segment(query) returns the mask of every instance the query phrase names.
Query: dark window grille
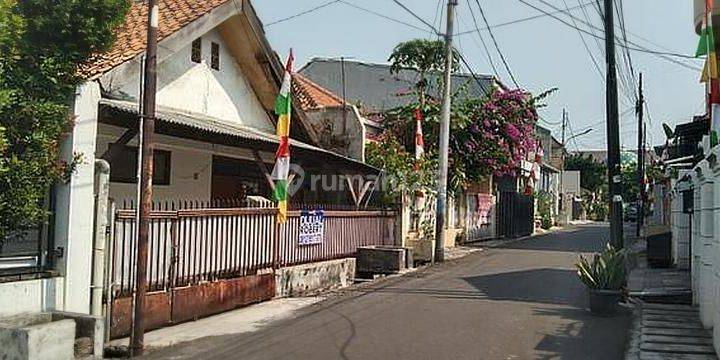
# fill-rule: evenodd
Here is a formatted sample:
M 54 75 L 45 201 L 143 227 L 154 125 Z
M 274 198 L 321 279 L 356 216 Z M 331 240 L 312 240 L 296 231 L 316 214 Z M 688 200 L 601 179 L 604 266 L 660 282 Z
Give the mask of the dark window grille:
M 110 181 L 122 183 L 137 183 L 138 152 L 138 148 L 131 146 L 115 144 L 109 146 L 120 146 L 122 147 L 116 154 L 111 161 L 111 167 Z M 170 185 L 171 159 L 171 151 L 154 149 L 153 174 L 153 185 Z
M 211 46 L 211 68 L 215 70 L 219 70 L 220 65 L 219 54 L 219 44 L 212 41 Z
M 202 43 L 200 37 L 192 42 L 191 59 L 192 62 L 199 63 L 202 61 Z

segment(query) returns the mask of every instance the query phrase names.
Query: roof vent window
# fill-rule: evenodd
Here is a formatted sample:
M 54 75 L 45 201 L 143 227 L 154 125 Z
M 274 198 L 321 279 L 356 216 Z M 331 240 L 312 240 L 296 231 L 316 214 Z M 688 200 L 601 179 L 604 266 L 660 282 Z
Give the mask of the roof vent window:
M 212 41 L 211 46 L 211 68 L 215 70 L 219 70 L 220 65 L 219 52 L 219 44 Z
M 202 59 L 202 47 L 201 38 L 198 38 L 192 42 L 191 57 L 191 61 L 195 63 L 201 63 Z

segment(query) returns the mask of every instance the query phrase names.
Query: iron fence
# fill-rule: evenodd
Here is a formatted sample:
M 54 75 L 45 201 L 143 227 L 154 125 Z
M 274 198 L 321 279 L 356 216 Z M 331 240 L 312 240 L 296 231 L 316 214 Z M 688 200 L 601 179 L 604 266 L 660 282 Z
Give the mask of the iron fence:
M 301 211 L 289 211 L 286 224 L 278 225 L 276 221 L 277 208 L 186 208 L 171 210 L 174 204 L 162 204 L 150 213 L 150 222 L 147 277 L 149 291 L 160 291 L 224 279 L 230 279 L 270 271 L 279 266 L 287 266 L 353 256 L 358 246 L 369 245 L 394 245 L 394 211 L 349 211 L 325 210 L 323 240 L 320 244 L 302 245 L 298 243 Z M 136 209 L 129 208 L 116 210 L 111 248 L 111 280 L 115 297 L 131 294 L 135 286 L 137 238 Z

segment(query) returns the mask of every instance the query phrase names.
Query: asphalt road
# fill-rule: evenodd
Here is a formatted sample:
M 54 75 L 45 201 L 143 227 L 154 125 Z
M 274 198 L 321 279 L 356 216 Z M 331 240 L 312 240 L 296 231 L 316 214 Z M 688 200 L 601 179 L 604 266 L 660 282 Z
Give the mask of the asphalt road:
M 585 309 L 587 302 L 586 290 L 576 277 L 573 267 L 578 252 L 590 252 L 599 250 L 608 236 L 607 225 L 586 225 L 556 233 L 508 244 L 504 246 L 472 254 L 462 259 L 417 272 L 405 277 L 391 279 L 348 291 L 339 296 L 304 309 L 297 317 L 271 324 L 256 333 L 210 337 L 149 353 L 150 359 L 622 359 L 631 316 L 627 311 L 613 318 L 592 317 Z

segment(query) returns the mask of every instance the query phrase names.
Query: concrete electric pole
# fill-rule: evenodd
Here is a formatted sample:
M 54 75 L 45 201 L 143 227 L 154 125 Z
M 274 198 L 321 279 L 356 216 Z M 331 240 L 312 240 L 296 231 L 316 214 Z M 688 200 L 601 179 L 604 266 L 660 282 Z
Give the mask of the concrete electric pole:
M 457 6 L 458 0 L 448 0 L 447 9 L 447 23 L 445 36 L 446 46 L 446 54 L 444 74 L 442 109 L 440 127 L 439 152 L 439 162 L 436 211 L 436 222 L 435 237 L 436 241 L 434 261 L 440 262 L 444 262 L 444 239 L 446 234 L 445 227 L 447 208 L 447 192 L 448 156 L 450 124 L 451 96 L 451 73 L 453 65 L 453 44 L 452 46 L 455 7 Z
M 142 119 L 141 175 L 140 184 L 139 218 L 136 273 L 136 289 L 134 303 L 134 314 L 130 346 L 130 352 L 133 357 L 142 355 L 144 346 L 145 318 L 144 314 L 147 285 L 147 268 L 148 248 L 149 218 L 152 207 L 152 191 L 154 140 L 154 122 L 155 118 L 157 47 L 159 15 L 159 8 L 156 0 L 148 0 L 148 13 L 147 46 L 145 60 L 142 106 L 143 111 L 140 115 Z
M 620 147 L 619 135 L 617 79 L 614 24 L 614 11 L 613 6 L 614 0 L 604 0 L 604 16 L 605 38 L 607 72 L 606 77 L 606 110 L 608 165 L 610 220 L 610 243 L 617 248 L 623 248 L 622 196 L 621 190 Z
M 636 112 L 638 117 L 638 121 L 637 168 L 638 193 L 637 202 L 637 213 L 636 226 L 637 224 L 636 234 L 639 238 L 644 220 L 644 154 L 644 114 L 643 110 L 644 105 L 643 82 L 643 73 L 639 74 L 638 100 L 636 106 Z

